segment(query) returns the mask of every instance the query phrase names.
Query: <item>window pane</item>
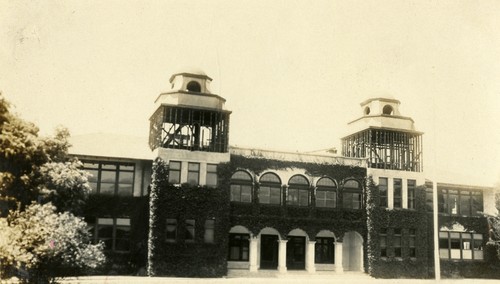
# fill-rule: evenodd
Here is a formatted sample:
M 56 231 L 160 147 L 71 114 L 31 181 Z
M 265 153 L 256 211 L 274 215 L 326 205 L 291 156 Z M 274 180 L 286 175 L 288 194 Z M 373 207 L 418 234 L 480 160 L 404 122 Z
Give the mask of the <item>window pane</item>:
M 188 172 L 188 183 L 192 185 L 198 185 L 199 183 L 199 173 L 197 172 Z
M 280 188 L 272 187 L 274 188 L 269 188 L 271 189 L 270 194 L 270 203 L 273 204 L 281 204 L 281 190 Z
M 260 178 L 260 182 L 264 182 L 275 183 L 281 184 L 281 182 L 277 175 L 276 175 L 272 173 L 266 173 Z
M 103 169 L 110 170 L 115 170 L 117 169 L 117 165 L 113 164 L 102 164 L 101 168 Z
M 332 179 L 328 178 L 321 178 L 316 184 L 316 186 L 320 187 L 321 186 L 328 187 L 332 187 L 336 188 L 336 184 L 335 183 Z
M 217 175 L 218 174 L 214 173 L 207 172 L 206 181 L 206 185 L 209 186 L 217 186 Z
M 251 186 L 243 185 L 241 187 L 241 202 L 250 202 L 252 201 L 251 190 L 252 189 Z
M 270 203 L 270 187 L 261 186 L 259 189 L 259 203 L 268 204 Z
M 134 173 L 132 172 L 120 172 L 119 175 L 119 183 L 127 183 L 131 184 L 133 183 Z
M 113 195 L 115 191 L 115 183 L 101 183 L 100 185 L 100 189 L 99 193 L 102 194 L 108 194 Z
M 466 191 L 462 191 L 460 195 L 460 214 L 463 215 L 470 216 L 471 214 L 471 207 L 470 209 L 471 203 L 470 205 L 471 200 L 470 196 L 470 192 Z
M 123 196 L 132 196 L 133 194 L 133 186 L 130 184 L 119 184 L 118 193 L 118 195 Z
M 296 175 L 291 178 L 290 179 L 288 183 L 290 184 L 305 185 L 309 185 L 309 183 L 305 177 L 300 175 Z
M 214 241 L 214 231 L 215 221 L 213 220 L 205 220 L 205 224 L 204 228 L 205 228 L 204 238 L 204 242 L 207 243 L 213 243 Z
M 234 173 L 231 178 L 233 180 L 241 180 L 252 181 L 252 180 L 251 176 L 247 173 L 243 171 L 238 171 Z
M 379 178 L 379 182 L 378 189 L 379 189 L 380 199 L 379 203 L 381 207 L 387 207 L 387 199 L 388 183 L 388 179 L 386 178 Z
M 177 161 L 170 161 L 169 165 L 169 169 L 174 170 L 180 170 L 181 168 L 181 162 Z
M 185 240 L 190 241 L 194 241 L 195 235 L 195 220 L 189 219 L 185 221 L 185 226 L 186 230 L 185 231 Z
M 167 223 L 166 228 L 166 239 L 169 240 L 175 240 L 176 238 L 177 224 L 177 220 L 175 219 L 167 219 L 166 222 Z
M 200 164 L 198 163 L 188 163 L 188 171 L 192 171 L 199 172 L 200 168 Z
M 240 196 L 241 186 L 239 185 L 231 185 L 230 190 L 231 188 L 230 194 L 231 192 L 231 201 L 242 201 L 240 200 Z
M 308 206 L 309 204 L 309 194 L 308 190 L 300 190 L 299 193 L 299 205 L 302 206 Z
M 89 169 L 98 169 L 99 167 L 99 163 L 95 162 L 83 162 L 83 165 L 84 169 L 88 170 Z
M 394 208 L 401 208 L 402 206 L 402 180 L 400 179 L 394 179 Z
M 112 183 L 114 183 L 116 180 L 116 172 L 112 171 L 102 171 L 101 174 L 101 182 Z
M 134 165 L 120 165 L 119 167 L 120 171 L 134 171 Z

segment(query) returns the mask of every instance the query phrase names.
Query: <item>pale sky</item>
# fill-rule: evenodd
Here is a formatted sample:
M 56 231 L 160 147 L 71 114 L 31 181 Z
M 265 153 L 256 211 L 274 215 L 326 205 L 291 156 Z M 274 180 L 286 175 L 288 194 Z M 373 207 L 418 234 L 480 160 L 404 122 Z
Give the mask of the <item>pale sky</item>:
M 42 133 L 51 133 L 58 124 L 68 127 L 73 135 L 101 132 L 147 136 L 154 101 L 161 92 L 169 90 L 169 76 L 187 67 L 201 68 L 213 79 L 212 91 L 227 99 L 226 107 L 233 111 L 230 128 L 230 145 L 297 151 L 308 151 L 340 146 L 340 139 L 347 131 L 347 123 L 361 116 L 360 102 L 370 97 L 391 96 L 401 101 L 401 114 L 414 118 L 417 129 L 424 132 L 424 170 L 430 175 L 437 168 L 439 181 L 493 186 L 500 178 L 500 121 L 497 117 L 500 109 L 500 1 L 365 1 L 147 1 L 20 1 L 0 0 L 0 89 L 22 117 L 39 125 Z

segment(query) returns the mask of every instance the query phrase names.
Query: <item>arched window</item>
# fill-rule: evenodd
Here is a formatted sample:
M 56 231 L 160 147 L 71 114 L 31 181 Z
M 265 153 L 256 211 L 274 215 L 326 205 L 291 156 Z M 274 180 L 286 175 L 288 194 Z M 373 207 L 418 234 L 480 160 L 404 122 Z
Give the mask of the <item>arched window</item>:
M 266 204 L 281 204 L 281 181 L 277 175 L 273 173 L 265 173 L 260 179 L 260 185 L 258 197 L 259 197 L 259 203 Z
M 288 189 L 287 202 L 288 205 L 307 206 L 309 205 L 309 182 L 304 176 L 300 175 L 295 175 L 291 177 L 288 183 L 289 187 Z
M 316 207 L 336 208 L 337 204 L 337 187 L 334 181 L 331 178 L 325 177 L 318 180 L 316 184 L 317 188 L 316 193 Z
M 385 105 L 383 109 L 383 114 L 386 115 L 391 115 L 393 114 L 393 110 L 392 106 L 388 105 Z
M 344 183 L 342 195 L 343 199 L 343 208 L 346 209 L 361 209 L 362 207 L 363 193 L 362 188 L 359 182 L 355 180 L 348 180 Z
M 187 85 L 187 90 L 191 92 L 201 92 L 201 86 L 198 82 L 194 81 L 190 81 Z
M 237 171 L 232 175 L 231 179 L 230 194 L 231 192 L 230 200 L 237 202 L 245 202 L 250 203 L 252 200 L 252 178 L 249 173 L 239 170 L 241 171 Z

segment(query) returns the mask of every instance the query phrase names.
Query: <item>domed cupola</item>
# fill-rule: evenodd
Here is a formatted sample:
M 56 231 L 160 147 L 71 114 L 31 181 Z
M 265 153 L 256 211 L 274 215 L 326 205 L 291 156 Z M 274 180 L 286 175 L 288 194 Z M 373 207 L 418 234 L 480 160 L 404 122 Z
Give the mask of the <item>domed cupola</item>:
M 396 170 L 413 171 L 422 172 L 422 135 L 423 133 L 415 130 L 414 122 L 412 118 L 401 115 L 399 109 L 400 101 L 391 97 L 379 97 L 367 99 L 361 103 L 362 116 L 348 124 L 349 130 L 349 134 L 342 139 L 342 152 L 345 157 L 369 158 L 369 167 Z
M 160 94 L 155 102 L 156 110 L 150 120 L 151 124 L 150 135 L 150 146 L 152 150 L 160 147 L 186 150 L 224 153 L 228 151 L 228 136 L 230 111 L 225 109 L 225 99 L 210 92 L 210 86 L 211 78 L 202 71 L 195 69 L 173 74 L 170 78 L 171 90 Z

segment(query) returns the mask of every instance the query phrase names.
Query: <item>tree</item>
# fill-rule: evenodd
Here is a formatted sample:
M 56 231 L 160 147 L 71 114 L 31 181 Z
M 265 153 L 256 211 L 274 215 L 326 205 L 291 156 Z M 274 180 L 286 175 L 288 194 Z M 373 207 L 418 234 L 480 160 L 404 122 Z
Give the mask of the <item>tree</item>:
M 8 111 L 10 106 L 0 93 L 0 199 L 13 201 L 17 202 L 21 211 L 33 201 L 52 202 L 60 212 L 65 211 L 70 211 L 78 214 L 89 191 L 91 190 L 87 180 L 88 174 L 81 169 L 81 162 L 68 156 L 69 141 L 68 143 L 69 131 L 64 128 L 57 128 L 54 137 L 39 137 L 37 128 L 33 123 L 27 122 Z
M 102 243 L 94 245 L 90 243 L 89 234 L 87 230 L 87 224 L 81 219 L 68 212 L 57 213 L 56 208 L 49 203 L 42 205 L 34 203 L 22 211 L 11 211 L 8 217 L 0 219 L 0 255 L 3 265 L 10 265 L 19 271 L 18 275 L 23 282 L 34 283 L 46 283 L 53 282 L 57 276 L 74 275 L 82 272 L 87 268 L 95 268 L 104 262 L 105 258 L 102 251 L 103 247 Z
M 57 129 L 54 137 L 39 137 L 37 128 L 33 123 L 27 122 L 10 112 L 10 105 L 0 93 L 0 200 L 10 211 L 7 216 L 7 210 L 3 210 L 0 220 L 0 276 L 4 276 L 7 269 L 13 270 L 24 282 L 47 282 L 59 274 L 64 275 L 68 272 L 80 272 L 86 268 L 92 268 L 103 262 L 102 244 L 92 245 L 88 242 L 89 235 L 86 230 L 86 223 L 72 214 L 80 213 L 90 188 L 87 173 L 81 169 L 81 163 L 68 155 L 68 142 L 69 132 L 63 128 Z

